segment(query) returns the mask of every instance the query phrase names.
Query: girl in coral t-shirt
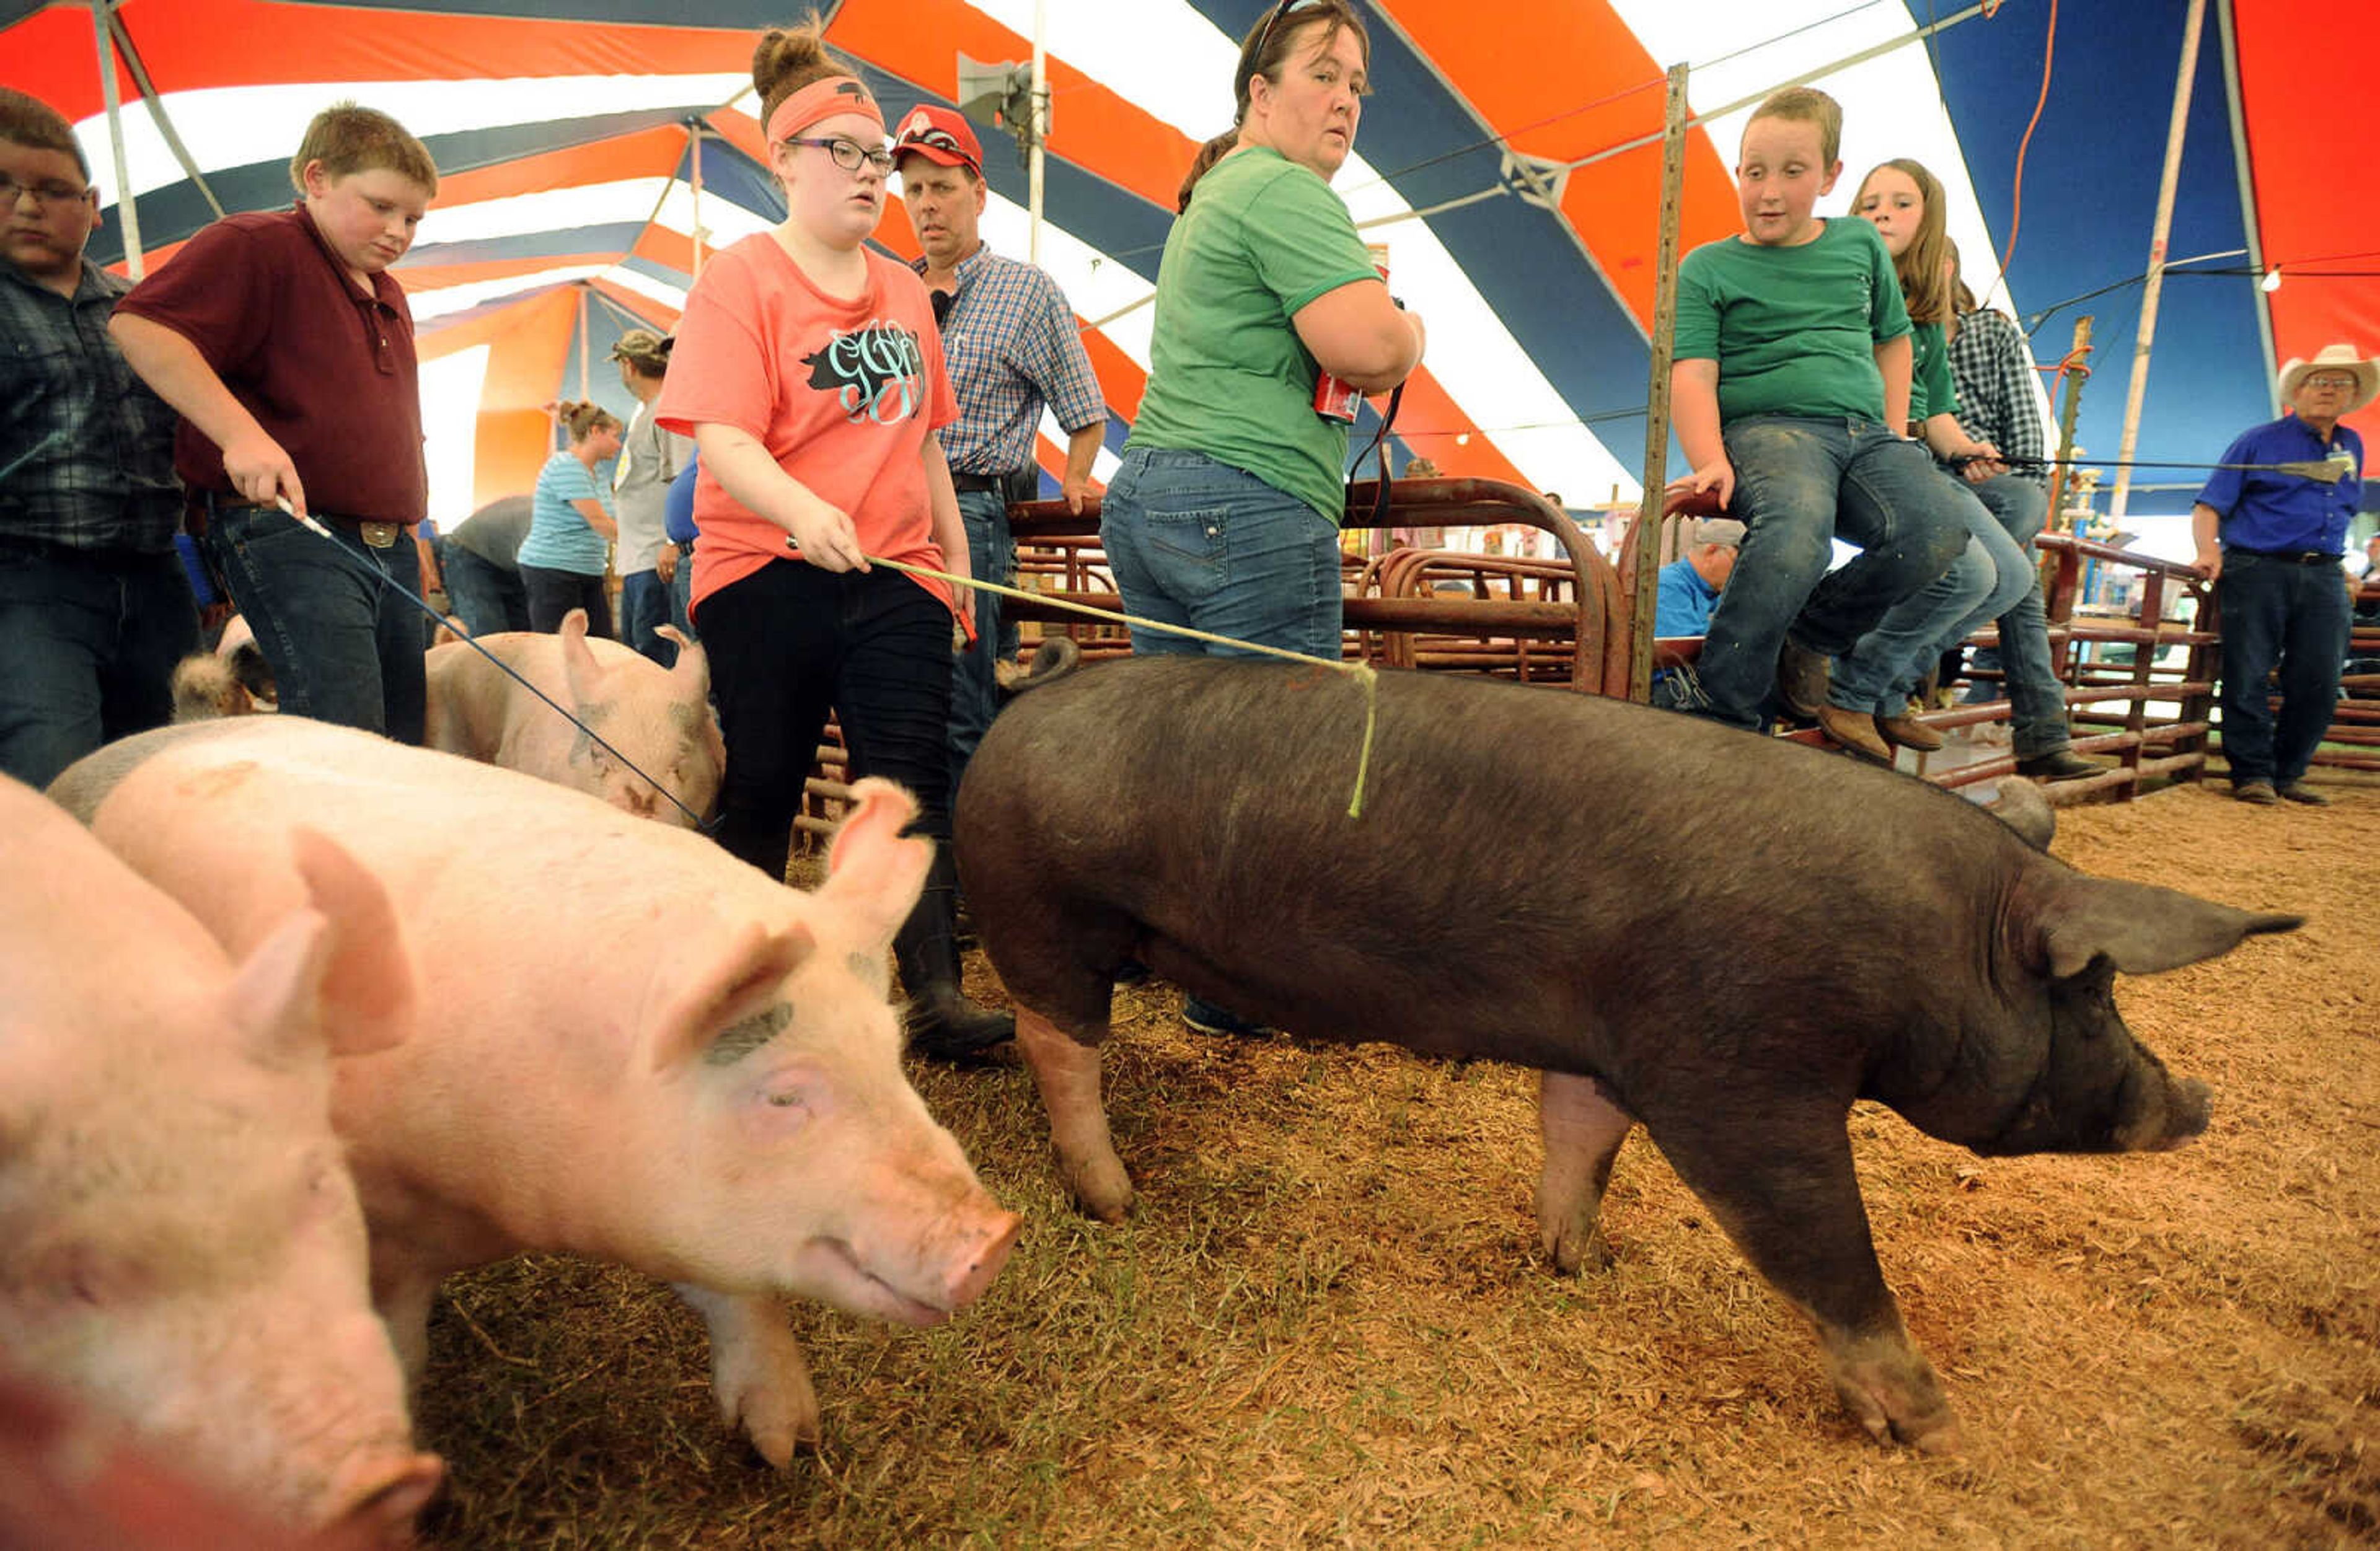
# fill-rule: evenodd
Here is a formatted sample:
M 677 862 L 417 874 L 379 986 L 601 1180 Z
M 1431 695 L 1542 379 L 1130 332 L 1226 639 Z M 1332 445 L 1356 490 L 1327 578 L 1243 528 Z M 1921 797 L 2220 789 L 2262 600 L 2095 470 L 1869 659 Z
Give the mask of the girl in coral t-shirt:
M 688 297 L 655 419 L 698 442 L 693 609 L 708 651 L 727 751 L 718 839 L 732 853 L 782 879 L 796 806 L 830 708 L 840 717 L 856 777 L 880 774 L 908 788 L 920 805 L 917 830 L 937 842 L 933 869 L 917 906 L 895 938 L 913 1049 L 959 1060 L 1011 1036 L 1011 1019 L 973 1009 L 961 997 L 944 751 L 953 636 L 972 618 L 948 585 L 868 564 L 870 554 L 967 576 L 967 550 L 951 476 L 934 430 L 957 418 L 928 293 L 912 271 L 865 248 L 881 214 L 891 161 L 881 113 L 864 85 L 807 28 L 769 31 L 754 59 L 771 164 L 788 201 L 785 222 L 718 253 Z

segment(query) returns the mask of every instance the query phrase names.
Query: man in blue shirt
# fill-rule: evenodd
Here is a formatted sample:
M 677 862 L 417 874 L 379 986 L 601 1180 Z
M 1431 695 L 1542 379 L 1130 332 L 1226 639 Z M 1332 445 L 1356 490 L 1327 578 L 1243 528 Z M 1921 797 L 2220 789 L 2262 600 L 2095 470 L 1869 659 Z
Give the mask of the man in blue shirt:
M 1039 269 L 993 253 L 979 236 L 979 220 L 989 202 L 979 142 L 960 114 L 923 103 L 905 115 L 894 132 L 903 198 L 923 256 L 912 263 L 931 290 L 960 419 L 941 432 L 969 542 L 971 575 L 985 581 L 1014 583 L 1014 551 L 1006 515 L 1012 483 L 1035 478 L 1034 443 L 1045 403 L 1069 438 L 1062 495 L 1080 514 L 1107 423 L 1106 406 L 1072 310 L 1054 282 Z M 1015 650 L 1013 634 L 1003 642 L 998 594 L 978 590 L 974 594 L 978 639 L 953 667 L 949 742 L 953 794 L 996 707 L 994 663 Z
M 1693 526 L 1681 537 L 1686 547 L 1681 556 L 1658 571 L 1655 636 L 1666 639 L 1705 636 L 1720 594 L 1735 567 L 1745 525 L 1733 519 L 1707 519 Z M 1654 673 L 1650 703 L 1665 709 L 1697 711 L 1707 704 L 1692 668 L 1660 669 Z
M 2215 582 L 2223 638 L 2220 700 L 2224 747 L 2236 799 L 2265 806 L 2281 799 L 2324 806 L 2329 800 L 2301 779 L 2334 714 L 2349 636 L 2349 599 L 2341 566 L 2347 532 L 2361 502 L 2362 445 L 2357 433 L 2338 420 L 2380 394 L 2380 361 L 2360 357 L 2350 344 L 2324 347 L 2312 360 L 2291 359 L 2279 372 L 2279 395 L 2294 413 L 2245 432 L 2222 454 L 2221 464 L 2267 467 L 2222 468 L 2203 487 L 2192 513 L 2196 569 Z M 2295 461 L 2339 464 L 2343 475 L 2335 483 L 2268 467 Z M 2267 683 L 2277 668 L 2281 707 L 2277 718 L 2270 705 Z

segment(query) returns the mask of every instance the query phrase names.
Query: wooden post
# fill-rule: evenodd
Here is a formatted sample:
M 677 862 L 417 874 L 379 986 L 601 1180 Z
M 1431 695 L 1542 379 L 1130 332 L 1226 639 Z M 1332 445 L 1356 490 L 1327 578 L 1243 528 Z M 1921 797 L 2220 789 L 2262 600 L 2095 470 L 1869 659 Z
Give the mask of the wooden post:
M 2055 531 L 2072 531 L 2064 519 L 2067 492 L 2074 479 L 2072 461 L 2080 396 L 2085 375 L 2069 370 L 2066 377 L 2059 423 L 2059 435 L 2051 486 L 2050 525 Z M 2069 360 L 2082 356 L 2090 347 L 2094 321 L 2091 315 L 2081 315 L 2074 326 Z
M 692 227 L 692 280 L 698 282 L 704 267 L 704 229 L 702 224 L 702 200 L 704 185 L 702 161 L 703 128 L 699 121 L 688 123 Z
M 1645 452 L 1637 524 L 1629 647 L 1629 697 L 1642 704 L 1649 699 L 1662 516 L 1667 483 L 1667 458 L 1670 430 L 1670 385 L 1684 155 L 1689 114 L 1686 101 L 1689 67 L 1681 63 L 1668 71 L 1655 313 L 1650 336 L 1650 374 Z

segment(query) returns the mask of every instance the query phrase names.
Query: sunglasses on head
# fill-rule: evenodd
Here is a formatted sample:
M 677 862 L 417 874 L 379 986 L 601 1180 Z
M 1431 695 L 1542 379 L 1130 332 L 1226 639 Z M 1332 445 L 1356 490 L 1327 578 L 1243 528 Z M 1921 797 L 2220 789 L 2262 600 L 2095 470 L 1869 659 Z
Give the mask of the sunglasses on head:
M 1245 91 L 1249 80 L 1257 73 L 1271 34 L 1283 17 L 1299 10 L 1320 4 L 1322 0 L 1280 0 L 1268 18 L 1264 29 L 1258 34 L 1253 49 L 1244 57 L 1234 86 L 1235 95 Z
M 971 162 L 972 158 L 953 135 L 948 131 L 938 127 L 929 127 L 912 131 L 903 137 L 897 144 L 901 148 L 917 147 L 920 146 L 950 152 Z

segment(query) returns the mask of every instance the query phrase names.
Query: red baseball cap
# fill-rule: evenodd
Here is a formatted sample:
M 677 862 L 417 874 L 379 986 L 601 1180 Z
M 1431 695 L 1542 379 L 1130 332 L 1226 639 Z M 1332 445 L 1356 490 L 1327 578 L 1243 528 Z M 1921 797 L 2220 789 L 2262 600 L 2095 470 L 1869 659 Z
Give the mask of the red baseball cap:
M 981 150 L 978 139 L 965 119 L 957 111 L 929 104 L 920 104 L 908 111 L 896 127 L 893 150 L 896 159 L 905 153 L 916 152 L 942 166 L 966 166 L 979 180 L 983 176 Z

